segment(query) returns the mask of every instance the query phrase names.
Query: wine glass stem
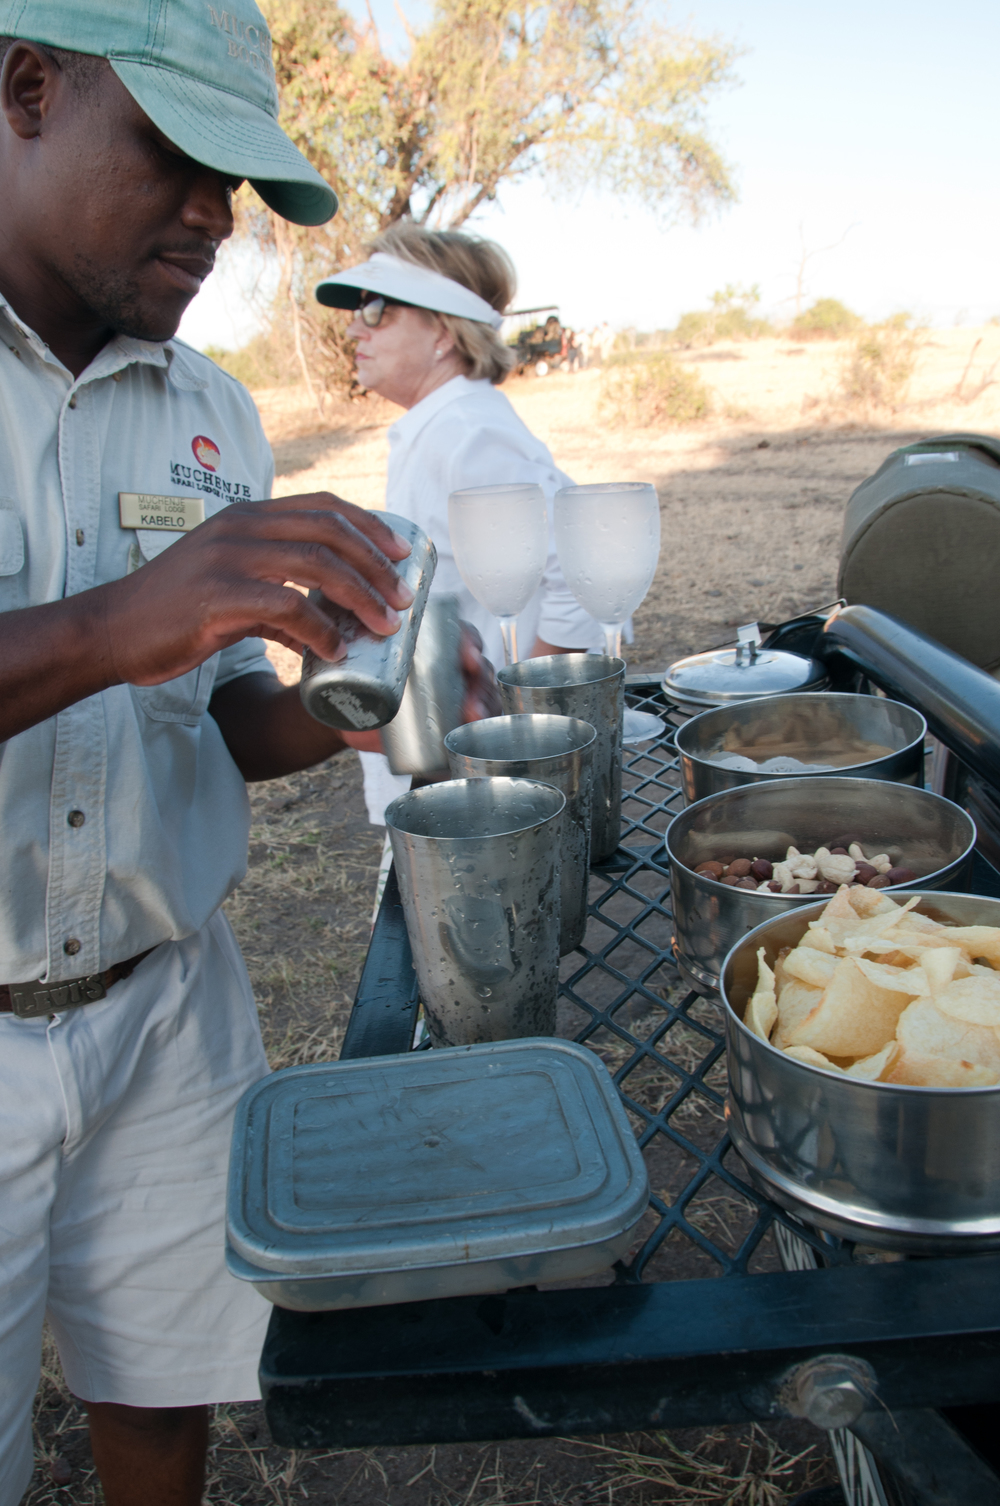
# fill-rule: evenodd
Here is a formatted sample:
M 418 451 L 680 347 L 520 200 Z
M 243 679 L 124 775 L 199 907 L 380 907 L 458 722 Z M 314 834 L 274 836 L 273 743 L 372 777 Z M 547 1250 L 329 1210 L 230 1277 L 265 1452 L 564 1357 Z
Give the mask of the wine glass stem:
M 516 627 L 516 616 L 500 616 L 498 620 L 502 635 L 505 658 L 505 664 L 510 665 L 518 661 L 518 653 Z
M 605 654 L 610 657 L 621 657 L 622 623 L 614 624 L 601 623 L 605 641 Z

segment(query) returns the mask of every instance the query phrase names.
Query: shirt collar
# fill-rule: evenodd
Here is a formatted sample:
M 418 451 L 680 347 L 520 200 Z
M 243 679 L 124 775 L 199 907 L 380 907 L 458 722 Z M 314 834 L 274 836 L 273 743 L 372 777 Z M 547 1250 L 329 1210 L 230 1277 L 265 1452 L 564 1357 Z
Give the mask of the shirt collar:
M 179 348 L 169 342 L 152 342 L 121 335 L 113 337 L 76 380 L 36 332 L 18 316 L 7 300 L 0 293 L 0 310 L 41 361 L 67 374 L 73 386 L 108 377 L 132 364 L 143 364 L 167 370 L 175 384 L 186 388 L 200 388 L 206 385 L 192 369 Z
M 491 387 L 487 379 L 472 380 L 462 374 L 450 379 L 418 402 L 389 428 L 388 433 L 390 444 L 413 441 L 430 420 L 445 407 L 462 396 Z

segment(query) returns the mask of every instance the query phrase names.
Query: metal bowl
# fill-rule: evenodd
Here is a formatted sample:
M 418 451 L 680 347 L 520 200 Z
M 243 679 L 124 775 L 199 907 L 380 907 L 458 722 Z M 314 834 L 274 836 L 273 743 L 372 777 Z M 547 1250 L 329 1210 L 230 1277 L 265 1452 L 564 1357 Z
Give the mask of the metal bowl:
M 879 697 L 817 691 L 777 696 L 708 710 L 688 721 L 676 734 L 685 802 L 689 804 L 720 791 L 779 778 L 856 777 L 921 785 L 927 723 L 920 713 L 903 704 Z M 892 750 L 886 754 L 813 774 L 802 771 L 787 775 L 731 769 L 710 760 L 709 754 L 722 752 L 727 738 L 744 745 L 777 741 L 768 756 L 780 755 L 783 746 L 798 740 L 831 750 L 830 757 L 836 757 L 837 745 L 848 748 L 859 741 Z M 825 761 L 820 751 L 816 762 Z
M 757 948 L 772 964 L 782 946 L 794 946 L 824 906 L 814 904 L 770 919 L 739 941 L 725 960 L 722 983 L 726 1019 L 729 1089 L 726 1113 L 730 1135 L 757 1188 L 812 1225 L 865 1245 L 919 1253 L 965 1252 L 1000 1248 L 1000 1087 L 940 1089 L 861 1081 L 796 1061 L 749 1031 L 742 1018 L 757 975 Z M 1000 901 L 970 894 L 921 893 L 919 911 L 961 925 L 1000 925 Z
M 752 783 L 715 794 L 687 807 L 669 826 L 664 840 L 669 862 L 676 960 L 682 973 L 696 988 L 717 990 L 724 957 L 741 936 L 773 915 L 815 902 L 814 895 L 788 895 L 737 889 L 692 872 L 696 864 L 725 855 L 783 859 L 790 844 L 807 853 L 843 834 L 856 834 L 867 851 L 885 851 L 894 862 L 903 863 L 919 876 L 911 888 L 965 887 L 977 830 L 963 809 L 933 792 L 881 780 L 811 776 Z

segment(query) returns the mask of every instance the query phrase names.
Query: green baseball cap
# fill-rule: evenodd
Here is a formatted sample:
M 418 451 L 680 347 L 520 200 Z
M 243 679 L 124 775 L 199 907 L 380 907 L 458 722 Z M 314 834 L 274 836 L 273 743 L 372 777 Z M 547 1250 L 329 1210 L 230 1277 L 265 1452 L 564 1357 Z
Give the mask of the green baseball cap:
M 323 224 L 337 212 L 337 196 L 277 124 L 278 103 L 268 24 L 253 0 L 237 0 L 234 10 L 206 0 L 0 0 L 0 34 L 108 59 L 118 77 L 159 130 L 192 159 L 221 172 L 249 180 L 264 202 L 283 218 L 302 225 Z

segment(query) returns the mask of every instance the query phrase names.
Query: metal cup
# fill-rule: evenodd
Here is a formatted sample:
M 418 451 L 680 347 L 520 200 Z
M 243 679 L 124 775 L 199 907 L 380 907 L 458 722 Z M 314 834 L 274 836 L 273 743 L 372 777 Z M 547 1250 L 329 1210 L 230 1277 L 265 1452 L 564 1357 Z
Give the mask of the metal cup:
M 450 595 L 430 598 L 424 610 L 411 665 L 398 713 L 379 733 L 392 773 L 427 776 L 445 771 L 449 765 L 444 743 L 445 734 L 460 723 L 464 691 L 460 662 L 460 626 L 458 597 Z
M 444 739 L 453 778 L 507 777 L 537 780 L 561 790 L 566 799 L 560 841 L 560 954 L 565 955 L 581 945 L 586 928 L 595 730 L 588 722 L 566 717 L 530 714 L 490 718 L 455 728 Z
M 559 836 L 566 797 L 554 787 L 522 779 L 496 778 L 452 781 L 407 792 L 391 803 L 385 812 L 421 998 L 431 1040 L 438 1047 L 555 1033 L 559 961 Z
M 622 781 L 622 727 L 623 723 L 625 660 L 602 655 L 578 653 L 526 659 L 497 671 L 501 702 L 506 713 L 540 713 L 562 715 L 587 721 L 594 727 L 597 735 L 594 747 L 591 846 L 591 862 L 599 862 L 611 856 L 618 846 L 621 821 Z

